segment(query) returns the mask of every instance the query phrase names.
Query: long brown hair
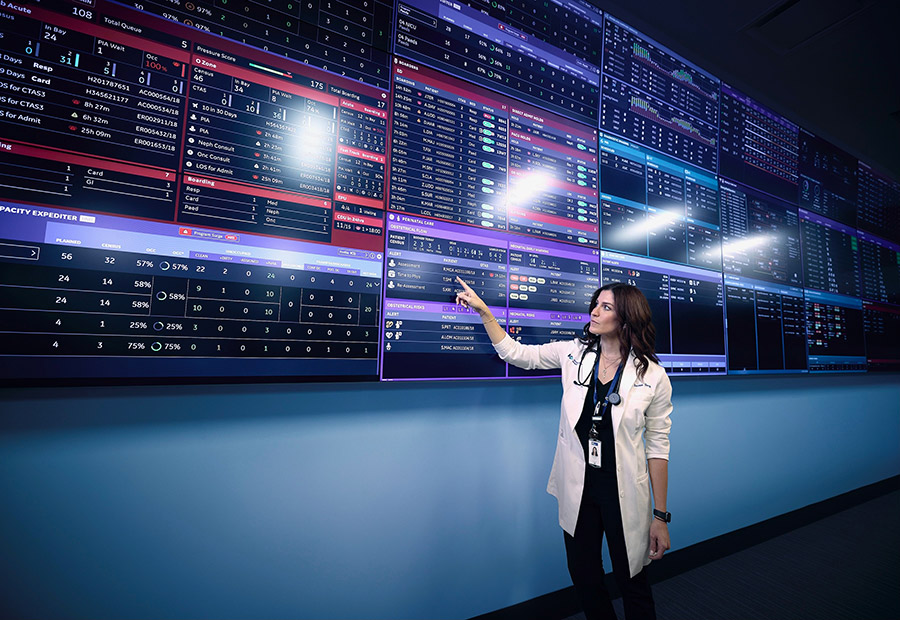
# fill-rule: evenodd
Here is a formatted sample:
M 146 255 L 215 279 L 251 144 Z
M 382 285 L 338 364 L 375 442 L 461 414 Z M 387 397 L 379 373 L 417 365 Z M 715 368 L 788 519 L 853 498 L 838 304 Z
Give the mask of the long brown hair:
M 591 299 L 589 312 L 593 311 L 597 304 L 600 293 L 608 290 L 613 293 L 617 317 L 620 323 L 618 334 L 622 359 L 627 359 L 629 352 L 633 350 L 638 368 L 637 373 L 641 381 L 651 361 L 660 363 L 655 353 L 655 330 L 648 301 L 642 292 L 635 286 L 619 282 L 612 282 L 596 290 Z M 594 334 L 589 331 L 590 321 L 584 327 L 580 341 L 590 348 L 599 348 L 600 336 Z

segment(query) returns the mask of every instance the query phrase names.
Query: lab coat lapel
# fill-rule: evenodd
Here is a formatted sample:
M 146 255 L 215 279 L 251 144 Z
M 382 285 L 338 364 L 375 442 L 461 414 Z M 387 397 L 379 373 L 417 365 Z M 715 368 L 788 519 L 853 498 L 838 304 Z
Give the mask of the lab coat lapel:
M 588 388 L 581 386 L 581 383 L 589 383 L 593 372 L 596 360 L 596 354 L 592 351 L 588 351 L 584 356 L 582 363 L 575 368 L 581 368 L 580 373 L 576 370 L 576 375 L 573 380 L 577 386 L 576 397 L 566 409 L 567 418 L 570 428 L 574 429 L 581 415 L 584 401 L 587 396 Z M 575 359 L 580 359 L 584 349 L 577 350 L 578 357 Z

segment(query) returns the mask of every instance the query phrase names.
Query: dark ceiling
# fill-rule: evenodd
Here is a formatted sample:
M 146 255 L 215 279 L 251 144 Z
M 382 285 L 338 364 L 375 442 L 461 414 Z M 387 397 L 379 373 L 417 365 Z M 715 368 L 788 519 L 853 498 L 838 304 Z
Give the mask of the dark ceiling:
M 592 0 L 593 4 L 618 17 L 777 112 L 895 178 L 900 180 L 900 0 L 749 0 L 738 2 L 707 0 L 641 0 L 637 2 Z

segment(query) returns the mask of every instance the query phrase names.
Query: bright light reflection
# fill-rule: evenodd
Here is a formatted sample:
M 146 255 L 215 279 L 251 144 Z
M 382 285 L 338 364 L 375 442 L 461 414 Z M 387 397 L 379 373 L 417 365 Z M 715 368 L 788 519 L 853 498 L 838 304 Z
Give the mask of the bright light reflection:
M 291 154 L 306 165 L 314 165 L 318 163 L 328 164 L 333 157 L 333 146 L 334 142 L 333 127 L 333 122 L 327 119 L 321 119 L 310 117 L 308 124 L 302 128 L 298 135 L 294 136 L 289 147 Z
M 541 194 L 549 190 L 552 185 L 553 177 L 548 173 L 541 171 L 535 171 L 516 177 L 510 181 L 507 197 L 507 207 L 516 207 L 528 205 Z
M 678 221 L 679 218 L 668 215 L 663 212 L 652 216 L 646 215 L 641 221 L 628 225 L 627 229 L 621 232 L 618 236 L 623 241 L 628 240 L 643 239 L 650 233 L 664 228 L 670 224 Z
M 745 252 L 766 244 L 772 244 L 778 239 L 772 235 L 755 235 L 740 239 L 724 244 L 722 248 L 724 254 L 729 255 Z

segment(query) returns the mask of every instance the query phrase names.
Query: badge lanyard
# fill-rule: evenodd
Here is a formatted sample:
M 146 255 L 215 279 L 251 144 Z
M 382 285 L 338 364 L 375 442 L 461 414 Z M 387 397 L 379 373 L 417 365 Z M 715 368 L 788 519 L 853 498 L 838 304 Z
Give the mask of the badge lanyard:
M 622 401 L 618 391 L 620 377 L 625 364 L 620 364 L 613 378 L 608 392 L 601 403 L 597 401 L 597 388 L 600 382 L 599 373 L 600 356 L 599 356 L 594 370 L 595 377 L 593 398 L 595 405 L 588 441 L 588 461 L 591 466 L 597 468 L 601 468 L 601 443 L 599 433 L 596 428 L 596 423 L 601 422 L 609 410 L 610 405 L 617 405 Z

